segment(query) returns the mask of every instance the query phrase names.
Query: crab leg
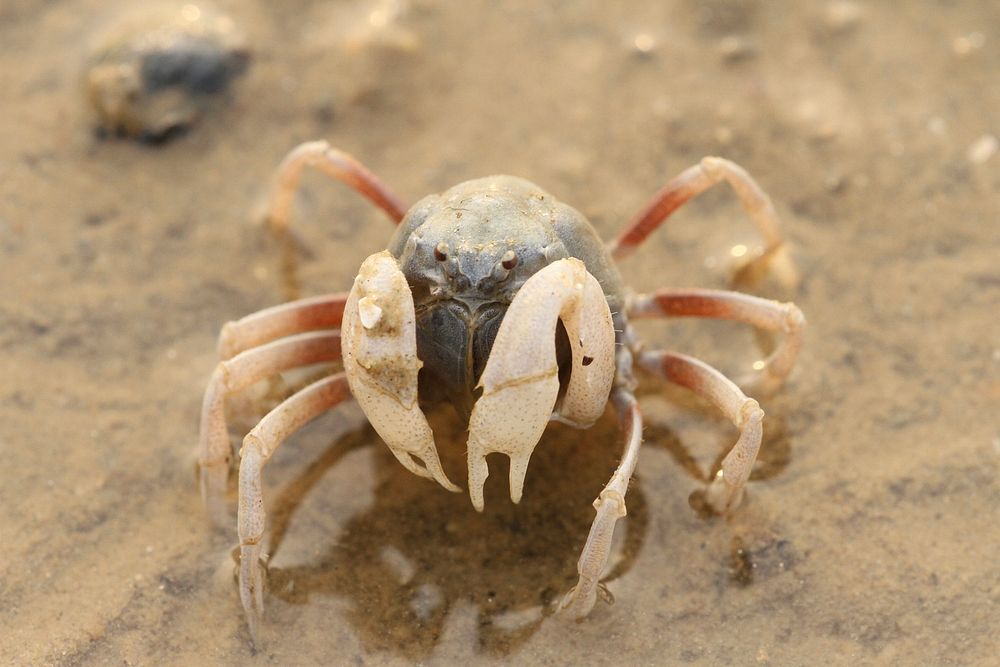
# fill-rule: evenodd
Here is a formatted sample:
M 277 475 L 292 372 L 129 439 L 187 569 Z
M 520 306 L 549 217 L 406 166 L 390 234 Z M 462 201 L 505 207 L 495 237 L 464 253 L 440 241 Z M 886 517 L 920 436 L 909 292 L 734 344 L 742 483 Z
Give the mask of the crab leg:
M 362 264 L 345 308 L 342 332 L 344 366 L 352 391 L 370 422 L 399 461 L 412 473 L 435 480 L 448 490 L 460 491 L 447 477 L 441 465 L 430 427 L 417 402 L 418 372 L 422 365 L 417 355 L 414 305 L 408 284 L 395 259 L 387 250 L 367 258 Z
M 241 352 L 279 338 L 307 331 L 340 327 L 347 294 L 337 293 L 301 299 L 258 311 L 236 321 L 229 322 L 224 325 L 219 336 L 217 347 L 219 358 L 223 360 L 229 359 Z
M 325 140 L 304 143 L 291 150 L 279 167 L 269 204 L 268 220 L 273 229 L 282 230 L 287 228 L 290 208 L 304 168 L 308 166 L 316 168 L 331 177 L 348 185 L 382 210 L 397 224 L 403 219 L 407 207 L 379 179 L 352 156 L 330 146 Z
M 661 351 L 648 351 L 639 353 L 638 362 L 641 367 L 650 372 L 691 390 L 700 396 L 709 400 L 725 414 L 740 431 L 740 438 L 723 460 L 721 467 L 707 489 L 706 500 L 716 512 L 723 513 L 733 509 L 739 504 L 761 444 L 763 412 L 756 400 L 749 398 L 730 380 L 717 370 L 701 361 L 685 355 Z
M 338 373 L 315 382 L 293 395 L 270 412 L 244 439 L 240 455 L 238 521 L 240 552 L 239 586 L 241 599 L 252 638 L 257 643 L 259 623 L 263 609 L 263 571 L 260 561 L 262 548 L 261 544 L 266 518 L 262 495 L 262 469 L 280 444 L 309 421 L 351 397 L 344 373 Z
M 223 499 L 228 476 L 231 448 L 225 419 L 224 406 L 226 397 L 259 381 L 292 368 L 336 360 L 341 356 L 340 334 L 334 332 L 325 331 L 297 335 L 244 351 L 230 359 L 220 362 L 213 373 L 203 398 L 199 439 L 200 486 L 203 500 L 216 523 L 224 522 L 226 515 Z
M 621 461 L 612 478 L 593 503 L 597 513 L 578 563 L 579 580 L 560 603 L 559 610 L 567 613 L 576 618 L 582 618 L 589 614 L 595 604 L 600 586 L 599 579 L 608 562 L 615 525 L 619 519 L 626 515 L 625 496 L 629 481 L 634 471 L 641 442 L 642 417 L 635 398 L 630 390 L 617 386 L 611 397 L 617 411 L 625 439 L 625 448 Z
M 792 303 L 782 303 L 736 292 L 704 289 L 664 289 L 651 294 L 638 296 L 631 300 L 627 309 L 628 318 L 677 317 L 699 317 L 739 321 L 771 331 L 782 331 L 786 336 L 771 355 L 754 366 L 758 372 L 739 384 L 767 392 L 777 388 L 792 369 L 801 346 L 805 325 L 805 319 L 800 309 Z
M 772 253 L 784 243 L 779 230 L 777 214 L 769 197 L 743 168 L 731 161 L 716 157 L 704 157 L 698 165 L 692 166 L 670 181 L 632 218 L 617 238 L 608 244 L 608 249 L 616 260 L 621 259 L 630 254 L 675 211 L 689 201 L 722 181 L 728 182 L 736 193 L 743 207 L 765 239 L 765 255 Z
M 489 472 L 485 456 L 496 451 L 510 457 L 510 492 L 513 503 L 519 502 L 529 458 L 555 408 L 557 418 L 578 426 L 590 425 L 603 413 L 614 376 L 614 331 L 609 307 L 601 286 L 580 260 L 571 258 L 556 261 L 529 278 L 517 292 L 501 323 L 488 361 L 479 381 L 483 393 L 474 406 L 469 425 L 468 456 L 470 498 L 475 508 L 480 511 L 484 508 L 483 487 Z M 556 323 L 560 318 L 563 322 L 571 344 L 573 365 L 566 393 L 560 405 L 556 406 L 559 384 L 555 345 Z

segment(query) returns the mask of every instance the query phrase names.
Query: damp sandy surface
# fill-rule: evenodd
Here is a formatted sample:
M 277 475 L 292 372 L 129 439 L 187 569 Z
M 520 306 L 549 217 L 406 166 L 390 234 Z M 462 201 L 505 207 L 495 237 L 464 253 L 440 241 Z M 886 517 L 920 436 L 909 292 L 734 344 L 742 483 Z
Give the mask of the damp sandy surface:
M 1000 655 L 1000 482 L 1000 155 L 993 155 L 1000 128 L 1000 8 L 995 3 L 725 2 L 559 3 L 471 1 L 220 3 L 248 35 L 253 63 L 224 99 L 190 132 L 158 147 L 95 137 L 78 84 L 87 44 L 122 7 L 94 0 L 7 0 L 0 7 L 0 562 L 0 663 L 14 665 L 584 664 L 989 665 Z M 647 417 L 646 439 L 607 577 L 616 601 L 577 626 L 550 616 L 551 603 L 573 584 L 576 559 L 592 517 L 591 502 L 616 463 L 619 445 L 612 413 L 585 433 L 553 424 L 534 455 L 522 504 L 510 505 L 502 461 L 488 483 L 486 512 L 402 470 L 353 406 L 320 418 L 280 450 L 265 474 L 272 552 L 262 651 L 252 653 L 232 575 L 233 532 L 216 536 L 205 523 L 192 472 L 200 396 L 214 363 L 215 337 L 222 323 L 285 298 L 281 253 L 254 221 L 275 166 L 290 146 L 322 137 L 358 156 L 409 200 L 491 172 L 523 175 L 579 209 L 609 238 L 664 180 L 711 153 L 735 159 L 755 175 L 776 201 L 800 276 L 792 289 L 765 278 L 754 292 L 799 303 L 810 323 L 798 369 L 782 392 L 761 399 L 767 416 L 764 448 L 744 506 L 727 519 L 701 519 L 687 501 L 737 434 L 719 414 L 684 393 L 646 379 L 639 399 Z M 759 242 L 730 193 L 721 188 L 688 207 L 621 268 L 632 286 L 728 286 L 731 248 Z M 313 174 L 305 179 L 295 224 L 303 248 L 296 273 L 302 295 L 345 289 L 365 255 L 384 247 L 392 227 L 354 194 Z M 738 324 L 642 322 L 649 343 L 696 354 L 733 375 L 747 369 L 771 341 Z M 463 482 L 464 427 L 452 414 L 431 415 L 449 475 Z M 295 377 L 232 405 L 234 441 Z

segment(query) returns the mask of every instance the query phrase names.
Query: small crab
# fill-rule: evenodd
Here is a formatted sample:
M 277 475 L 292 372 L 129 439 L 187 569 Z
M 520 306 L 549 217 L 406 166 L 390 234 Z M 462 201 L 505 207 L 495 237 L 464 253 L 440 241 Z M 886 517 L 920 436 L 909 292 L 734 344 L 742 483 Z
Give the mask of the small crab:
M 95 44 L 88 57 L 85 78 L 86 95 L 104 131 L 155 143 L 165 140 L 193 124 L 247 67 L 251 55 L 247 40 L 229 17 L 203 5 L 187 3 L 178 8 L 147 3 L 135 3 L 136 7 L 125 13 Z
M 597 514 L 578 562 L 578 583 L 562 598 L 559 609 L 575 617 L 585 617 L 596 604 L 616 522 L 626 514 L 625 497 L 641 443 L 642 419 L 634 394 L 633 365 L 689 389 L 715 404 L 741 432 L 704 495 L 714 511 L 724 513 L 738 505 L 761 443 L 763 411 L 738 386 L 706 363 L 682 354 L 644 348 L 629 323 L 636 318 L 699 317 L 735 320 L 786 335 L 750 381 L 762 389 L 774 389 L 790 371 L 800 347 L 805 321 L 798 307 L 735 292 L 700 289 L 666 289 L 634 296 L 623 285 L 615 263 L 635 249 L 677 208 L 719 182 L 727 181 L 766 240 L 764 259 L 783 246 L 771 200 L 742 168 L 726 160 L 709 156 L 668 183 L 611 243 L 604 244 L 584 216 L 526 180 L 504 175 L 467 181 L 407 208 L 370 172 L 350 156 L 318 141 L 296 147 L 282 163 L 271 199 L 269 221 L 284 230 L 303 168 L 312 166 L 349 185 L 384 211 L 399 226 L 387 249 L 365 259 L 350 291 L 297 300 L 261 311 L 224 326 L 217 346 L 222 360 L 209 381 L 202 408 L 199 463 L 202 495 L 213 516 L 225 520 L 224 497 L 232 452 L 224 416 L 225 396 L 292 368 L 340 360 L 344 369 L 304 387 L 265 416 L 245 437 L 240 453 L 238 517 L 240 548 L 239 589 L 251 634 L 257 636 L 263 601 L 262 541 L 266 516 L 262 494 L 261 471 L 279 445 L 302 425 L 353 396 L 400 464 L 454 492 L 461 490 L 445 474 L 422 406 L 447 400 L 468 417 L 468 487 L 473 506 L 482 511 L 489 453 L 502 453 L 510 458 L 509 487 L 512 502 L 519 502 L 531 454 L 550 419 L 587 429 L 613 404 L 622 426 L 624 450 L 617 469 L 594 503 Z

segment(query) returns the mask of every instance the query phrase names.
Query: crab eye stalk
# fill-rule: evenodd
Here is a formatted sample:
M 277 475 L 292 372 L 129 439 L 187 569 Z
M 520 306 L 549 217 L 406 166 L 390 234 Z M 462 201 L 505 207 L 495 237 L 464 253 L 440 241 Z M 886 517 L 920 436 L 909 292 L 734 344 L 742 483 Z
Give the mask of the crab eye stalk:
M 518 263 L 518 256 L 511 250 L 507 250 L 494 267 L 492 274 L 493 279 L 499 282 L 505 280 L 509 277 L 510 271 L 516 267 Z
M 448 258 L 449 247 L 447 243 L 442 241 L 435 246 L 434 251 L 434 258 L 439 262 L 445 262 Z
M 500 265 L 501 263 L 502 268 L 508 271 L 512 270 L 518 265 L 518 256 L 512 250 L 508 250 L 501 258 Z

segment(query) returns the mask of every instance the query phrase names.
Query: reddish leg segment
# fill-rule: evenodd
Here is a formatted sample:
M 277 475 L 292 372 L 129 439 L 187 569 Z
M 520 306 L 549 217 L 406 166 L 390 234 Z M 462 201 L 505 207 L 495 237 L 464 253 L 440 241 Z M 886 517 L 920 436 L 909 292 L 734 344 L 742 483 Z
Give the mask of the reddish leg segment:
M 638 362 L 641 368 L 691 390 L 700 396 L 709 400 L 725 414 L 740 431 L 740 438 L 723 460 L 722 465 L 706 491 L 706 500 L 715 511 L 721 513 L 729 511 L 738 505 L 758 453 L 762 437 L 762 422 L 764 414 L 755 400 L 746 396 L 736 385 L 717 370 L 699 360 L 684 355 L 660 351 L 648 351 L 639 353 Z
M 350 397 L 350 392 L 344 372 L 317 381 L 295 394 L 274 409 L 245 437 L 240 454 L 238 524 L 241 551 L 239 578 L 240 595 L 252 637 L 257 643 L 259 623 L 263 608 L 263 571 L 260 561 L 266 517 L 262 494 L 262 469 L 280 444 L 308 422 Z
M 638 296 L 631 300 L 627 312 L 629 318 L 672 317 L 699 317 L 730 320 L 746 323 L 770 331 L 783 332 L 786 336 L 768 358 L 755 364 L 756 374 L 741 383 L 763 391 L 771 391 L 781 383 L 791 370 L 801 347 L 806 320 L 799 308 L 792 303 L 783 303 L 731 291 L 700 289 L 663 289 L 651 294 Z
M 217 525 L 225 520 L 226 513 L 223 500 L 228 476 L 231 450 L 225 418 L 224 407 L 226 397 L 259 381 L 293 368 L 336 360 L 342 356 L 339 332 L 324 331 L 296 335 L 250 349 L 219 363 L 212 375 L 203 399 L 199 443 L 200 486 L 203 499 Z
M 716 157 L 705 157 L 700 164 L 689 168 L 667 183 L 638 214 L 633 217 L 619 236 L 608 244 L 608 249 L 616 260 L 626 257 L 633 251 L 675 211 L 689 201 L 720 182 L 725 181 L 729 183 L 737 195 L 744 209 L 758 228 L 765 240 L 765 256 L 778 249 L 784 243 L 778 227 L 777 215 L 769 197 L 743 168 L 727 160 Z
M 223 360 L 229 359 L 241 352 L 285 336 L 308 331 L 337 328 L 341 326 L 344 309 L 348 295 L 344 293 L 339 293 L 301 299 L 258 311 L 239 320 L 230 322 L 224 325 L 220 334 L 217 346 L 219 358 Z
M 380 208 L 397 224 L 401 221 L 408 207 L 390 191 L 386 185 L 352 156 L 330 146 L 325 140 L 302 143 L 290 152 L 279 167 L 269 204 L 268 219 L 273 229 L 282 230 L 288 227 L 289 213 L 303 170 L 307 166 L 316 168 L 329 176 L 346 184 Z

